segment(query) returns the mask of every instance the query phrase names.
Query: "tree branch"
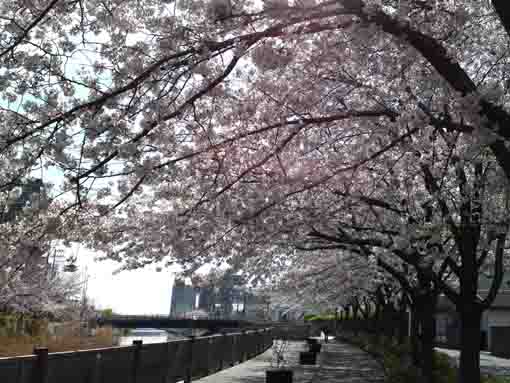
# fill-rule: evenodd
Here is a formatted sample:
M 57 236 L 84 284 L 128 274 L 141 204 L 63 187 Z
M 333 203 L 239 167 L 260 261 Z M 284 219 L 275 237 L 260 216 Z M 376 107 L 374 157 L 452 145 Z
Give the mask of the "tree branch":
M 59 0 L 52 0 L 48 5 L 32 22 L 28 27 L 24 29 L 22 34 L 15 40 L 15 42 L 6 49 L 0 53 L 0 59 L 8 54 L 14 50 L 29 34 L 32 29 L 36 27 L 39 23 L 51 10 L 55 6 Z
M 504 250 L 506 238 L 506 233 L 499 236 L 496 243 L 495 259 L 495 263 L 494 267 L 495 275 L 492 281 L 489 292 L 485 299 L 482 301 L 482 305 L 486 308 L 490 307 L 498 293 L 503 279 L 504 269 L 503 260 Z
M 431 196 L 436 198 L 440 206 L 442 216 L 446 219 L 451 231 L 458 246 L 461 248 L 461 236 L 460 232 L 451 215 L 448 207 L 444 199 L 439 196 L 440 191 L 435 179 L 430 169 L 427 165 L 422 165 L 421 167 L 424 174 L 424 178 L 425 184 L 427 190 Z
M 405 211 L 392 206 L 388 203 L 384 201 L 377 199 L 360 195 L 354 195 L 340 191 L 335 191 L 334 194 L 343 197 L 358 199 L 363 202 L 369 205 L 379 207 L 391 211 L 400 215 L 405 214 Z
M 507 0 L 492 0 L 492 4 L 502 23 L 509 37 L 510 37 L 510 2 Z
M 378 258 L 377 261 L 377 265 L 379 266 L 386 271 L 397 280 L 405 291 L 412 296 L 413 294 L 413 290 L 410 284 L 405 275 L 401 272 L 400 272 L 384 261 L 380 258 Z

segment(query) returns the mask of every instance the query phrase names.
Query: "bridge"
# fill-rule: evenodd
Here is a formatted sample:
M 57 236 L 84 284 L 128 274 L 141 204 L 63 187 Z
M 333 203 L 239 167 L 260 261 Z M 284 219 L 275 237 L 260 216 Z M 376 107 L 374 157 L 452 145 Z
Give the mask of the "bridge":
M 124 316 L 113 316 L 109 318 L 98 318 L 96 323 L 100 326 L 110 325 L 117 328 L 159 328 L 163 329 L 168 328 L 193 329 L 206 329 L 213 333 L 223 329 L 248 328 L 261 327 L 265 324 L 255 324 L 251 322 L 243 320 L 223 319 L 200 319 L 178 318 L 166 316 L 146 316 L 126 315 Z

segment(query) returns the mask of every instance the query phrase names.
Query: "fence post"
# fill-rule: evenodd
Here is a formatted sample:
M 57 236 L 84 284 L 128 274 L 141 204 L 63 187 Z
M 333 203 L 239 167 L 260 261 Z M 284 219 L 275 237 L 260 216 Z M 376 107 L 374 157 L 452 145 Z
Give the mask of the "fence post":
M 34 383 L 47 383 L 48 379 L 48 348 L 42 347 L 35 347 L 33 351 L 37 358 L 36 361 L 36 370 L 33 376 Z
M 133 361 L 132 370 L 132 377 L 131 381 L 132 383 L 136 383 L 137 381 L 137 377 L 139 368 L 141 349 L 143 342 L 142 340 L 134 340 L 132 343 L 134 347 Z
M 256 339 L 255 338 L 255 334 L 252 329 L 250 332 L 248 336 L 249 346 L 249 358 L 251 358 L 256 354 L 255 350 L 256 351 L 255 347 L 256 347 L 255 343 Z
M 101 353 L 97 353 L 95 357 L 95 360 L 92 375 L 92 383 L 100 383 L 101 379 L 101 367 L 102 357 Z
M 190 335 L 190 342 L 189 357 L 188 366 L 185 379 L 184 378 L 184 383 L 191 383 L 192 379 L 193 369 L 193 350 L 195 338 L 196 337 L 192 335 L 191 337 Z
M 220 364 L 220 369 L 221 371 L 224 367 L 224 358 L 226 354 L 228 346 L 227 341 L 227 334 L 224 330 L 221 334 L 222 334 L 222 339 L 220 343 L 221 345 L 221 352 Z
M 236 351 L 235 347 L 237 347 L 235 336 L 234 334 L 230 334 L 229 336 L 230 338 L 229 342 L 230 356 L 230 363 L 229 363 L 231 367 L 235 365 L 236 361 L 236 353 L 233 351 Z
M 248 357 L 247 354 L 246 349 L 247 351 L 247 334 L 245 329 L 242 329 L 241 332 L 242 332 L 241 341 L 241 355 L 240 362 L 244 362 L 247 358 Z
M 163 373 L 163 382 L 168 382 L 169 368 L 167 367 L 171 364 L 169 363 L 170 353 L 170 343 L 167 339 L 166 345 L 165 356 L 164 364 L 166 367 Z

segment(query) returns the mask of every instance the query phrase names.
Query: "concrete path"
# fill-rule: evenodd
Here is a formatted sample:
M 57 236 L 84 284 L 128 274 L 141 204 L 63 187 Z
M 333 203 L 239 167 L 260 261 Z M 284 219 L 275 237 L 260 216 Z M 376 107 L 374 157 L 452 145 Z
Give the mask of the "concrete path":
M 325 351 L 322 356 L 320 369 L 312 383 L 378 383 L 384 381 L 384 375 L 381 365 L 367 353 L 354 346 L 345 343 L 336 342 L 326 344 Z
M 289 342 L 285 357 L 288 367 L 294 371 L 293 383 L 378 383 L 383 381 L 381 366 L 367 354 L 355 347 L 342 343 L 331 342 L 327 344 L 322 344 L 323 348 L 319 356 L 317 365 L 311 366 L 305 366 L 299 365 L 299 352 L 307 350 L 306 342 Z M 272 350 L 270 349 L 264 353 L 250 360 L 196 381 L 198 383 L 265 383 L 265 371 L 271 368 Z

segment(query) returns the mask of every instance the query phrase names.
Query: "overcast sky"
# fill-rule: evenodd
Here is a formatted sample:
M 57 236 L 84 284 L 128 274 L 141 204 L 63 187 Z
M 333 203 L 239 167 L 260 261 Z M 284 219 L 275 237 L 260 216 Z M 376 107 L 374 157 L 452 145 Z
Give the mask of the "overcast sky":
M 116 275 L 112 274 L 118 267 L 118 263 L 111 261 L 94 262 L 94 253 L 80 246 L 76 246 L 67 253 L 78 254 L 78 266 L 81 271 L 87 270 L 89 276 L 87 292 L 98 308 L 111 308 L 116 312 L 126 314 L 164 314 L 168 315 L 170 310 L 171 288 L 173 281 L 173 274 L 171 270 L 163 268 L 161 272 L 155 271 L 155 267 L 147 267 L 143 269 L 134 271 L 124 271 Z

